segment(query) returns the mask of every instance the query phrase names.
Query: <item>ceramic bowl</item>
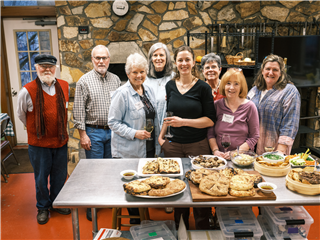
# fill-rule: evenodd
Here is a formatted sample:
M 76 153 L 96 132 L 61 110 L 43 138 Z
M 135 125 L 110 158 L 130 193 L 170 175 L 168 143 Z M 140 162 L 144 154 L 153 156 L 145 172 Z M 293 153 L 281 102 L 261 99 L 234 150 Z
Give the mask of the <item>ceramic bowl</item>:
M 276 188 L 277 190 L 277 186 L 275 184 L 268 182 L 260 182 L 258 185 L 258 187 L 262 192 L 267 193 L 272 193 Z
M 283 162 L 285 161 L 285 157 L 282 153 L 276 152 L 267 152 L 262 154 L 263 160 L 270 163 L 274 163 Z
M 137 174 L 138 173 L 134 170 L 125 170 L 121 172 L 120 173 L 120 174 L 124 179 L 129 180 L 133 179 Z

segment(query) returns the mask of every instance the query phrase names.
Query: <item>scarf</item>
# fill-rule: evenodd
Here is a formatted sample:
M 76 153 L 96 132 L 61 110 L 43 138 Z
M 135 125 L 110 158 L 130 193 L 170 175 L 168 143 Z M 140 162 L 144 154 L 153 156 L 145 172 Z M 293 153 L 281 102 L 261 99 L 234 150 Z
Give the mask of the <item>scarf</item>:
M 44 136 L 46 135 L 46 128 L 43 113 L 44 101 L 42 88 L 40 79 L 37 76 L 36 80 L 37 86 L 37 92 L 35 106 L 35 118 L 37 135 L 38 139 L 40 139 Z M 56 78 L 55 88 L 56 94 L 56 95 L 58 122 L 58 133 L 59 139 L 61 142 L 66 139 L 65 132 L 66 125 L 65 122 L 66 115 L 65 112 L 66 101 L 60 84 Z

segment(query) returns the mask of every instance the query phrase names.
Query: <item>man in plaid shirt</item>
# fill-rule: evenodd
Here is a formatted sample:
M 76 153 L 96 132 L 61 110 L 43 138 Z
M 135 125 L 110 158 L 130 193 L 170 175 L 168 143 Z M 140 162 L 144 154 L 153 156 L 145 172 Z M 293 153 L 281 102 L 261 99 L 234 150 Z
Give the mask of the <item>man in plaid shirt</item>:
M 74 116 L 75 128 L 79 129 L 81 147 L 85 149 L 86 157 L 88 159 L 112 158 L 111 151 L 111 131 L 108 125 L 108 113 L 111 101 L 111 94 L 119 87 L 121 82 L 118 76 L 112 73 L 107 71 L 110 63 L 110 54 L 108 48 L 102 45 L 98 45 L 92 49 L 91 57 L 94 69 L 82 76 L 77 83 L 76 87 L 73 111 Z M 87 216 L 88 220 L 91 220 L 91 209 L 87 209 Z

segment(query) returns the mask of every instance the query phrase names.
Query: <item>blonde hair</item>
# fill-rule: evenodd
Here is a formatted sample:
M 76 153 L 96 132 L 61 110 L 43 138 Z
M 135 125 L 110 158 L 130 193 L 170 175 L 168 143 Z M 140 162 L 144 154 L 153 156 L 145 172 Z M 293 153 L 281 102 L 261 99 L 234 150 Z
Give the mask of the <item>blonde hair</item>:
M 230 68 L 232 69 L 228 69 L 227 72 L 225 72 L 221 79 L 220 88 L 219 86 L 219 91 L 221 95 L 226 96 L 225 90 L 225 86 L 232 76 L 235 76 L 239 82 L 240 84 L 240 90 L 239 97 L 242 98 L 246 98 L 248 92 L 248 88 L 246 80 L 244 75 L 242 69 Z

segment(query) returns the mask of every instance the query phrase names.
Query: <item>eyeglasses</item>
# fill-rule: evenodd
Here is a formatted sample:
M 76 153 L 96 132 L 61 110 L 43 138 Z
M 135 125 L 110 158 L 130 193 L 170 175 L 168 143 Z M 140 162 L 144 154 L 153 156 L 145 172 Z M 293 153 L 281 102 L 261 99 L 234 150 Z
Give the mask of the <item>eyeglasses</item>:
M 105 61 L 110 57 L 108 56 L 106 57 L 94 57 L 95 60 L 100 61 L 102 60 Z
M 43 69 L 47 69 L 48 68 L 50 69 L 56 66 L 54 65 L 45 65 L 39 64 L 39 66 Z
M 228 68 L 227 71 L 232 70 L 236 71 L 237 72 L 241 72 L 243 70 L 240 68 Z

